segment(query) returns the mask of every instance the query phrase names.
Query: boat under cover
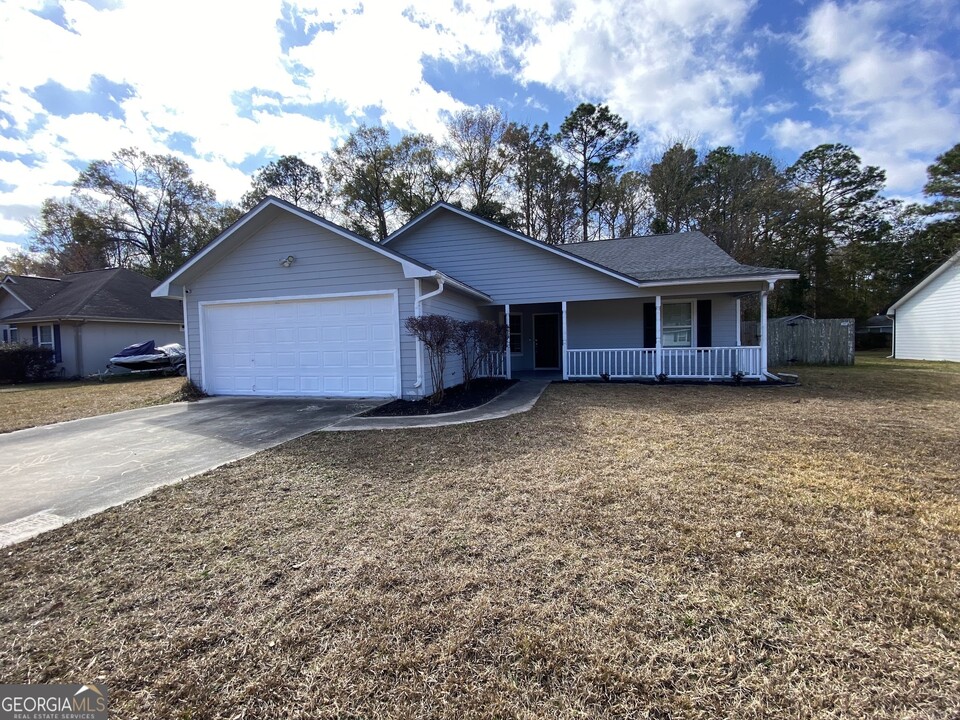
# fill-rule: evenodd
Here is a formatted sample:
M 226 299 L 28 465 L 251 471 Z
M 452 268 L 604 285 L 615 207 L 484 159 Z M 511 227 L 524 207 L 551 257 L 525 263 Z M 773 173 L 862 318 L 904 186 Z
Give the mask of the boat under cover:
M 131 370 L 157 370 L 167 368 L 173 368 L 185 362 L 185 352 L 183 346 L 177 343 L 156 347 L 154 340 L 129 346 L 125 348 L 115 356 L 110 358 L 109 364 Z

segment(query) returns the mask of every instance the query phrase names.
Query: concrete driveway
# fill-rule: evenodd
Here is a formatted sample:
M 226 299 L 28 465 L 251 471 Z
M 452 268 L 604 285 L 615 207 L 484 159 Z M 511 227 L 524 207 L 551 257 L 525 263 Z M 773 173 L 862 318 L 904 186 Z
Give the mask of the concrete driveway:
M 195 402 L 156 406 L 13 432 L 0 437 L 0 547 L 140 496 L 156 488 L 249 455 L 319 429 L 378 404 L 374 401 L 310 399 L 210 398 Z

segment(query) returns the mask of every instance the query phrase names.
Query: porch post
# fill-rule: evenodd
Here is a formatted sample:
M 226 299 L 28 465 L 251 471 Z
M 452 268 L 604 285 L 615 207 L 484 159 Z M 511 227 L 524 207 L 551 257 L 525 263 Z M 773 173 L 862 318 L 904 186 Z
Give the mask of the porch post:
M 738 296 L 736 299 L 736 346 L 739 347 L 741 346 L 741 298 Z
M 768 302 L 768 290 L 763 290 L 760 294 L 760 365 L 761 381 L 766 380 L 767 364 L 768 360 L 767 343 L 767 316 L 768 310 L 767 306 Z
M 561 304 L 562 330 L 562 344 L 561 348 L 562 352 L 561 363 L 563 380 L 569 380 L 567 353 L 567 301 L 562 301 Z
M 504 307 L 506 340 L 505 349 L 505 373 L 508 380 L 512 379 L 511 347 L 510 336 L 510 305 L 505 303 Z
M 662 344 L 662 297 L 658 294 L 655 298 L 656 319 L 655 328 L 656 332 L 655 337 L 655 371 L 658 376 L 663 373 Z

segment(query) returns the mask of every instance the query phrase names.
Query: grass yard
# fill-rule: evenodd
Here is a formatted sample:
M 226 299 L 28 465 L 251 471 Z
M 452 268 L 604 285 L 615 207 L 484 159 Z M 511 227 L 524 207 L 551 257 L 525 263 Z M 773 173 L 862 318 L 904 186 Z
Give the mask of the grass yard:
M 531 413 L 476 425 L 412 431 L 314 434 L 10 548 L 0 558 L 0 675 L 6 683 L 103 680 L 110 687 L 112 718 L 506 718 L 815 718 L 957 718 L 960 714 L 960 374 L 947 365 L 908 366 L 876 357 L 849 369 L 800 369 L 803 387 L 767 388 L 593 384 L 551 386 Z
M 0 389 L 0 433 L 48 424 L 171 402 L 179 399 L 184 378 L 132 376 L 112 378 L 106 381 L 86 380 L 66 382 L 49 382 L 10 386 Z

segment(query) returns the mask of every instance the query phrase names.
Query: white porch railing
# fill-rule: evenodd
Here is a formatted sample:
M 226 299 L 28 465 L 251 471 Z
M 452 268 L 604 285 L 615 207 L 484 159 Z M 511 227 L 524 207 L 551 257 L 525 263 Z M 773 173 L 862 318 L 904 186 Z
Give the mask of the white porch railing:
M 570 378 L 597 378 L 605 374 L 612 378 L 652 377 L 656 375 L 655 349 L 630 348 L 628 349 L 580 349 L 567 351 L 567 373 Z
M 761 378 L 761 347 L 746 347 L 666 348 L 659 350 L 659 372 L 670 378 L 701 379 L 731 379 L 742 373 L 741 378 Z M 656 377 L 658 373 L 657 350 L 650 348 L 631 348 L 627 349 L 579 349 L 567 351 L 567 373 L 570 378 L 596 378 L 606 375 L 612 378 Z
M 478 377 L 506 377 L 505 351 L 492 351 L 480 363 L 478 371 Z

